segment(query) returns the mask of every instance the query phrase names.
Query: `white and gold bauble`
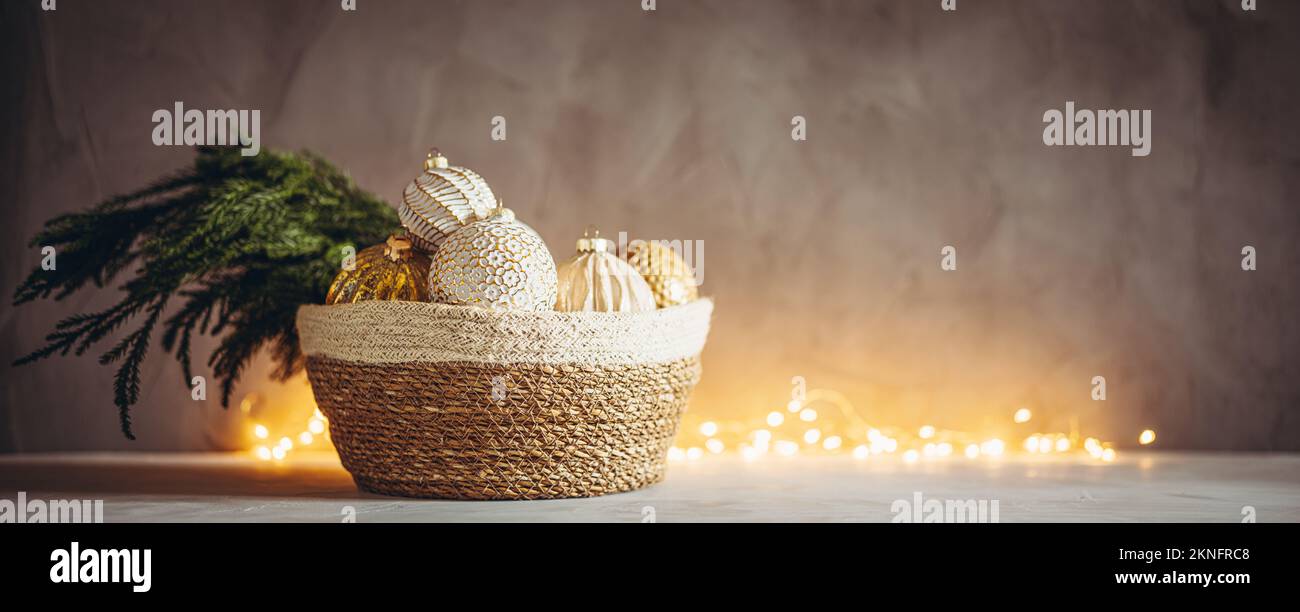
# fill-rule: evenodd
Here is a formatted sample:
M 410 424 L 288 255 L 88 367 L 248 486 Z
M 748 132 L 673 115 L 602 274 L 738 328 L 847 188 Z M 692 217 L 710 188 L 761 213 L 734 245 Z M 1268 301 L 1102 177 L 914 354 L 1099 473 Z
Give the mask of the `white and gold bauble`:
M 610 240 L 599 237 L 599 231 L 589 227 L 583 238 L 577 241 L 575 256 L 558 266 L 558 296 L 555 307 L 558 311 L 590 311 L 623 312 L 653 310 L 657 309 L 655 297 L 650 287 L 637 271 L 614 252 L 614 247 Z
M 402 202 L 398 208 L 399 218 L 408 231 L 416 247 L 428 253 L 433 253 L 447 236 L 468 224 L 486 218 L 497 205 L 496 199 L 486 181 L 477 173 L 466 168 L 450 165 L 446 158 L 436 148 L 429 153 L 424 165 L 424 172 L 410 183 L 403 192 Z
M 556 267 L 547 247 L 538 234 L 526 225 L 516 220 L 512 211 L 498 206 L 484 219 L 469 224 L 448 236 L 434 253 L 429 280 L 431 301 L 450 304 L 479 306 L 496 310 L 552 310 L 557 294 Z

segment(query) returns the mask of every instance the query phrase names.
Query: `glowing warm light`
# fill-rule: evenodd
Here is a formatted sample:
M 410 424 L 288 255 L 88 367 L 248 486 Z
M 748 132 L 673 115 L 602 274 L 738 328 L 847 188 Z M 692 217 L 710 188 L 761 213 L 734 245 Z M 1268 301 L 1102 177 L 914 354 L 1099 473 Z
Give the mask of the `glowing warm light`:
M 276 460 L 281 460 L 285 458 L 286 454 L 286 450 L 281 446 L 277 446 L 270 450 L 272 455 Z
M 308 431 L 315 435 L 319 435 L 323 433 L 325 429 L 325 421 L 314 418 L 308 422 Z
M 993 461 L 1010 454 L 1058 455 L 1111 462 L 1118 458 L 1110 443 L 1097 438 L 1080 435 L 1077 415 L 1070 418 L 1070 432 L 1038 432 L 1023 438 L 1023 451 L 1002 439 L 977 437 L 991 432 L 952 430 L 945 428 L 943 423 L 925 424 L 911 430 L 876 423 L 872 427 L 856 411 L 848 398 L 832 390 L 819 389 L 809 396 L 813 402 L 826 401 L 839 409 L 822 414 L 802 398 L 787 402 L 788 412 L 774 407 L 742 420 L 708 419 L 681 432 L 677 445 L 669 449 L 668 460 L 677 462 L 704 459 L 714 455 L 739 454 L 748 462 L 769 454 L 791 456 L 807 453 L 853 456 L 857 460 L 869 459 L 872 455 L 899 453 L 907 464 L 960 456 L 973 460 Z M 328 444 L 328 424 L 317 409 L 305 431 L 266 445 L 267 451 L 252 450 L 259 456 L 291 453 L 294 443 L 304 447 L 321 441 Z M 1035 422 L 1029 407 L 1019 407 L 1012 414 L 1015 423 Z M 1155 431 L 1147 428 L 1137 438 L 1142 445 L 1155 443 Z M 257 424 L 253 433 L 270 440 L 271 431 Z M 781 430 L 792 425 L 797 431 Z M 778 431 L 783 439 L 774 438 Z
M 293 443 L 291 439 L 287 436 L 281 438 L 277 446 L 285 451 L 291 450 L 293 447 Z
M 270 460 L 272 457 L 272 453 L 271 449 L 264 445 L 257 447 L 255 452 L 259 459 L 264 460 Z
M 299 437 L 300 443 L 304 445 L 310 445 L 314 440 L 313 435 L 309 432 L 302 432 Z
M 1154 430 L 1146 429 L 1140 433 L 1138 440 L 1141 445 L 1149 445 L 1155 441 L 1156 437 Z
M 269 435 L 269 431 L 266 426 L 260 424 L 255 425 L 253 431 L 256 438 L 262 439 L 266 439 Z

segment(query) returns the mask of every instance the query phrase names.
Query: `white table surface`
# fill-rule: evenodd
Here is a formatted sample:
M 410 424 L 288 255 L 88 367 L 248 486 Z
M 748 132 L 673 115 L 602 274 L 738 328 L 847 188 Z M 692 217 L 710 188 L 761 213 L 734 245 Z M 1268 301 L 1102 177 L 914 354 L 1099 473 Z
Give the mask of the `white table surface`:
M 353 511 L 358 522 L 504 521 L 573 521 L 640 522 L 652 507 L 656 522 L 705 521 L 891 521 L 891 504 L 920 492 L 924 499 L 998 499 L 1000 522 L 1240 522 L 1245 506 L 1253 506 L 1258 522 L 1300 522 L 1300 454 L 1171 453 L 1130 451 L 1109 465 L 1080 457 L 1008 457 L 994 461 L 951 458 L 906 464 L 896 458 L 806 457 L 765 457 L 750 463 L 735 455 L 707 456 L 696 461 L 671 464 L 666 482 L 639 491 L 590 499 L 514 502 L 470 502 L 393 498 L 359 492 L 332 453 L 296 454 L 280 463 L 260 461 L 246 453 L 109 453 L 0 456 L 0 498 L 15 499 L 20 490 L 30 499 L 103 499 L 106 522 L 337 522 Z

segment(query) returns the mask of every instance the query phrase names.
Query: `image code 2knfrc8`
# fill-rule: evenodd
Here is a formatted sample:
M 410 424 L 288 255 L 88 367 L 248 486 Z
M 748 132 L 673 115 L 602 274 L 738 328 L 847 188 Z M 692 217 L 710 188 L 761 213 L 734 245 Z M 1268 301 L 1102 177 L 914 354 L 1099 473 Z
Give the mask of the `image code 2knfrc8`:
M 0 134 L 0 288 L 9 298 L 0 315 L 0 575 L 18 596 L 151 598 L 184 604 L 243 582 L 271 604 L 325 598 L 322 580 L 406 598 L 502 575 L 526 544 L 548 543 L 528 577 L 563 589 L 626 583 L 650 566 L 716 556 L 742 577 L 771 575 L 787 554 L 808 577 L 960 597 L 998 585 L 1153 594 L 1171 600 L 1284 589 L 1300 526 L 1300 153 L 1300 1 L 1282 0 L 275 0 L 0 0 L 0 101 L 11 127 Z M 698 536 L 666 526 L 601 537 L 562 531 L 556 524 L 742 523 Z M 466 528 L 463 523 L 522 523 L 545 534 Z M 848 552 L 863 563 L 826 563 Z

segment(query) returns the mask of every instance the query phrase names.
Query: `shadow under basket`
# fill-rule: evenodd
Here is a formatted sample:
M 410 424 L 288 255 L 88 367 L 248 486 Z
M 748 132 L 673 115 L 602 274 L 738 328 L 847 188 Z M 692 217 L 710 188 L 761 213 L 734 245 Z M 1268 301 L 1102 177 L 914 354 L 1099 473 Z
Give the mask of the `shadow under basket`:
M 362 490 L 398 496 L 467 499 L 543 499 L 594 496 L 637 489 L 663 479 L 667 453 L 701 371 L 699 356 L 707 336 L 713 304 L 705 299 L 651 312 L 617 313 L 571 312 L 501 312 L 472 307 L 410 302 L 368 302 L 330 306 L 302 306 L 296 319 L 311 386 L 343 465 Z

